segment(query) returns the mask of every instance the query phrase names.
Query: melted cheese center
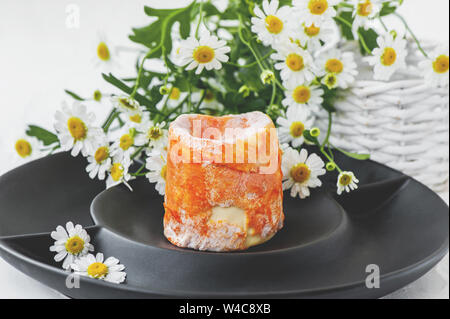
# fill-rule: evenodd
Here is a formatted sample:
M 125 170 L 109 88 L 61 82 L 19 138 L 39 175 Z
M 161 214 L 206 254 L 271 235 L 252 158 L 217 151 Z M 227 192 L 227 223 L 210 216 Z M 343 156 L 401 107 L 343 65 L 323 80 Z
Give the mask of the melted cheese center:
M 241 228 L 246 234 L 246 240 L 245 244 L 247 248 L 253 246 L 258 245 L 270 239 L 271 238 L 263 238 L 259 235 L 255 234 L 255 230 L 252 228 L 248 228 L 248 221 L 246 212 L 242 209 L 237 207 L 226 207 L 228 208 L 220 207 L 214 207 L 212 210 L 212 214 L 209 220 L 209 223 L 217 223 L 215 224 L 226 223 Z

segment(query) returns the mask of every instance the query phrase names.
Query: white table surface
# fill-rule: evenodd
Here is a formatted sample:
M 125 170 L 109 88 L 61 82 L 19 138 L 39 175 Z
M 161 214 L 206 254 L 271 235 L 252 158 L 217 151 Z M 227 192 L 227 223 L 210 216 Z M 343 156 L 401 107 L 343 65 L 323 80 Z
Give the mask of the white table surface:
M 144 14 L 142 9 L 144 5 L 159 7 L 172 7 L 181 6 L 190 1 L 186 0 L 136 0 L 132 1 L 110 0 L 1 0 L 0 5 L 0 95 L 2 99 L 0 106 L 1 113 L 0 120 L 0 175 L 20 164 L 15 158 L 10 144 L 22 134 L 26 123 L 33 123 L 48 127 L 52 126 L 54 113 L 60 106 L 62 100 L 67 99 L 62 90 L 67 88 L 85 96 L 90 95 L 96 88 L 110 93 L 112 88 L 101 79 L 100 72 L 105 70 L 94 68 L 92 60 L 95 55 L 95 46 L 99 33 L 104 35 L 117 46 L 132 46 L 127 38 L 131 26 L 140 26 L 148 23 L 148 19 Z M 400 11 L 406 18 L 419 37 L 449 42 L 449 0 L 406 0 Z M 60 294 L 21 273 L 0 258 L 0 298 L 64 298 Z M 438 266 L 414 283 L 387 297 L 392 298 L 449 298 L 449 261 L 448 254 Z M 114 68 L 115 74 L 121 76 L 133 75 L 134 54 L 126 51 L 119 52 L 120 64 Z M 67 4 L 77 4 L 80 9 L 80 29 L 68 29 L 65 25 Z M 99 109 L 97 113 L 102 116 L 108 109 L 100 105 L 91 105 Z M 401 25 L 393 17 L 390 21 L 397 27 Z M 448 204 L 448 193 L 441 194 Z

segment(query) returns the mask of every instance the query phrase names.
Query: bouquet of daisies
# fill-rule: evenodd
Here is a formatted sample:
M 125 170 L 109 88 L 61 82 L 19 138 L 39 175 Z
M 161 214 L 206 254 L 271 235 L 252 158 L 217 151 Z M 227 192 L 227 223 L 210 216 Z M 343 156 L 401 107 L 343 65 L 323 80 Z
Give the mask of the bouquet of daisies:
M 262 111 L 271 117 L 277 125 L 283 154 L 282 167 L 284 178 L 283 189 L 291 189 L 291 196 L 308 197 L 311 189 L 322 186 L 320 176 L 335 170 L 339 172 L 336 184 L 338 194 L 356 189 L 359 181 L 353 172 L 335 162 L 333 152 L 342 152 L 346 155 L 361 160 L 367 159 L 370 155 L 348 153 L 330 144 L 334 109 L 333 105 L 337 98 L 345 98 L 345 92 L 357 79 L 360 62 L 373 67 L 373 77 L 378 80 L 388 81 L 396 71 L 405 67 L 407 53 L 406 36 L 412 37 L 423 55 L 422 71 L 430 85 L 443 86 L 448 85 L 449 56 L 448 48 L 440 48 L 435 52 L 425 52 L 405 21 L 396 11 L 403 0 L 239 0 L 219 1 L 194 1 L 186 7 L 175 9 L 143 8 L 152 21 L 149 25 L 133 29 L 130 40 L 143 46 L 145 51 L 137 57 L 136 75 L 128 78 L 119 78 L 110 73 L 102 77 L 120 92 L 110 96 L 111 112 L 103 122 L 98 122 L 86 103 L 104 99 L 106 95 L 96 90 L 91 98 L 84 98 L 70 90 L 65 91 L 75 100 L 72 106 L 65 105 L 55 114 L 54 132 L 30 124 L 26 137 L 18 140 L 15 146 L 18 154 L 24 158 L 33 158 L 37 152 L 70 151 L 73 156 L 83 155 L 87 160 L 86 171 L 92 179 L 106 180 L 107 188 L 121 183 L 126 184 L 135 177 L 146 176 L 156 187 L 160 194 L 164 194 L 168 135 L 168 125 L 179 115 L 185 113 L 220 115 Z M 111 63 L 113 50 L 107 42 L 101 41 L 96 49 L 99 63 Z M 405 25 L 405 33 L 390 29 L 382 20 L 389 15 L 396 15 Z M 315 125 L 316 114 L 328 111 L 329 124 L 327 132 L 321 133 Z M 303 144 L 316 145 L 322 156 L 308 153 Z

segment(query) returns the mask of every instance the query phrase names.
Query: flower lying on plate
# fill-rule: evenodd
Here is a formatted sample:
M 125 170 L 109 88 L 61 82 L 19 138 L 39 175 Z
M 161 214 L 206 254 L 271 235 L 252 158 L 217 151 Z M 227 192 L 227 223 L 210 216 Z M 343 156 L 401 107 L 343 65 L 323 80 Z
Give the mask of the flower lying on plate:
M 80 224 L 75 225 L 71 222 L 67 222 L 65 230 L 63 226 L 57 226 L 56 231 L 51 232 L 51 236 L 56 242 L 50 247 L 50 251 L 57 252 L 53 259 L 57 262 L 64 260 L 62 267 L 67 270 L 74 261 L 78 258 L 85 255 L 94 250 L 93 246 L 90 242 L 90 237 Z
M 341 195 L 345 190 L 348 194 L 351 191 L 356 190 L 358 187 L 357 183 L 359 183 L 359 181 L 356 177 L 353 172 L 350 172 L 344 171 L 339 174 L 337 182 L 337 187 L 338 187 L 337 191 L 338 195 Z
M 294 149 L 284 146 L 283 149 L 282 163 L 283 181 L 283 190 L 291 189 L 291 196 L 295 198 L 298 194 L 301 199 L 303 199 L 310 196 L 309 188 L 321 187 L 322 183 L 318 177 L 324 175 L 326 172 L 323 160 L 315 153 L 308 155 L 307 149 L 303 149 L 299 152 Z
M 90 254 L 81 258 L 77 259 L 71 266 L 75 273 L 84 276 L 90 277 L 96 279 L 103 280 L 109 282 L 118 284 L 124 282 L 126 277 L 126 273 L 121 270 L 125 270 L 125 266 L 121 264 L 119 260 L 114 257 L 110 257 L 105 260 L 102 253 L 97 253 L 96 256 Z

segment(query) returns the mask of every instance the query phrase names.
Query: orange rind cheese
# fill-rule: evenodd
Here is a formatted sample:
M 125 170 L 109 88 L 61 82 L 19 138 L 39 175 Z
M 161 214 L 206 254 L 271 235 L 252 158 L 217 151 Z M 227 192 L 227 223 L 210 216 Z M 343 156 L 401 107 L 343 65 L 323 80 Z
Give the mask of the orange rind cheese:
M 283 225 L 281 154 L 274 124 L 268 116 L 260 112 L 216 117 L 201 115 L 181 115 L 169 127 L 169 140 L 167 160 L 164 227 L 164 235 L 174 245 L 198 250 L 221 251 L 243 250 L 270 240 Z

